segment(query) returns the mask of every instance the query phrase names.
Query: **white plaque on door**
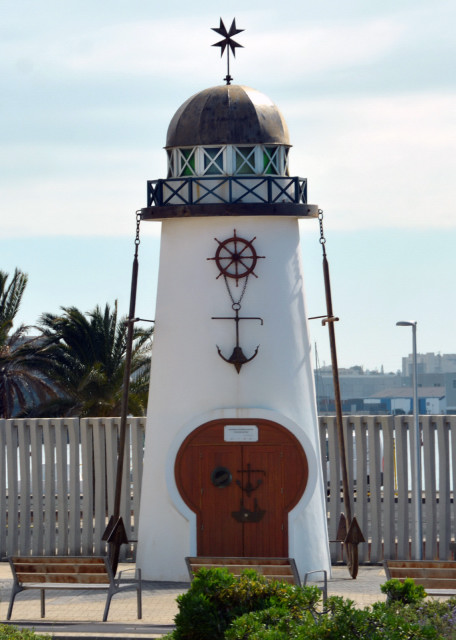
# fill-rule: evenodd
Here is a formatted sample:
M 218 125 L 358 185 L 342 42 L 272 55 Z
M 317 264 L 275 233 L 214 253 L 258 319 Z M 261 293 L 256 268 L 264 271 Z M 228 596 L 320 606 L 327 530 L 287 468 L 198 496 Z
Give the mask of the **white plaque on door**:
M 258 427 L 255 425 L 224 425 L 224 441 L 229 442 L 258 442 Z

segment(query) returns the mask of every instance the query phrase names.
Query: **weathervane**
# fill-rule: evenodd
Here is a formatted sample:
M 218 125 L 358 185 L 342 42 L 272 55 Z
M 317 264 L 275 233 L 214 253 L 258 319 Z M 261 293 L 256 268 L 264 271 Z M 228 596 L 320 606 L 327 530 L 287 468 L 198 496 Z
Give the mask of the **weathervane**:
M 243 49 L 243 45 L 241 45 L 232 39 L 233 36 L 245 30 L 243 29 L 237 29 L 235 17 L 228 33 L 222 19 L 220 17 L 220 24 L 219 28 L 211 28 L 217 33 L 223 36 L 223 40 L 219 41 L 211 46 L 217 46 L 221 48 L 221 57 L 223 55 L 227 46 L 228 46 L 227 53 L 227 74 L 224 79 L 227 85 L 230 85 L 233 79 L 230 74 L 230 48 L 235 58 L 235 49 L 238 47 Z

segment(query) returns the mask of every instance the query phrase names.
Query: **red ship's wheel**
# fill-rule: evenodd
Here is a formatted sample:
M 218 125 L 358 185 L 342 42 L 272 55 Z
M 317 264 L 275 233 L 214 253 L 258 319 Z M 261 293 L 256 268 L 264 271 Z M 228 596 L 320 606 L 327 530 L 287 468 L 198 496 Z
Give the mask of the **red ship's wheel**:
M 250 241 L 241 238 L 236 235 L 236 230 L 234 230 L 234 236 L 222 242 L 218 241 L 219 245 L 214 258 L 221 275 L 238 280 L 251 274 L 255 275 L 254 271 L 258 258 L 263 256 L 258 256 L 252 244 L 255 239 L 255 237 Z

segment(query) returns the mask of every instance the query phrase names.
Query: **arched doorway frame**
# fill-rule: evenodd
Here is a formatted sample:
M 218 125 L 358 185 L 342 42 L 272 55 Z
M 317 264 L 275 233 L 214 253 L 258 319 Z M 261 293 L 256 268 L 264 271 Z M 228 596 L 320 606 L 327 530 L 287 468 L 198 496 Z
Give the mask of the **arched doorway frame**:
M 217 420 L 247 419 L 252 420 L 266 420 L 277 423 L 292 433 L 303 447 L 307 458 L 309 475 L 307 485 L 303 495 L 297 504 L 288 514 L 290 531 L 296 515 L 306 508 L 314 493 L 317 483 L 318 476 L 321 472 L 321 467 L 318 462 L 316 451 L 305 431 L 295 422 L 279 412 L 262 409 L 249 408 L 245 409 L 231 409 L 215 410 L 196 416 L 185 423 L 176 435 L 168 451 L 166 463 L 166 485 L 171 500 L 177 510 L 189 523 L 189 555 L 196 555 L 197 544 L 196 515 L 187 505 L 180 494 L 175 480 L 174 469 L 176 458 L 179 450 L 185 439 L 196 429 L 205 423 Z

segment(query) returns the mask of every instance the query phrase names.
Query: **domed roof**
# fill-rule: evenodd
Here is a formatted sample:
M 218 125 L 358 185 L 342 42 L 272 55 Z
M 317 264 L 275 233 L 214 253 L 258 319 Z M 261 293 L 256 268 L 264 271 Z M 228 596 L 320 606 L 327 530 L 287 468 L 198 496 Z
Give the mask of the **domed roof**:
M 290 145 L 287 125 L 279 109 L 267 96 L 249 87 L 238 85 L 221 85 L 204 90 L 189 98 L 177 111 L 171 121 L 168 129 L 166 147 L 190 147 L 204 145 L 229 144 L 275 144 Z

